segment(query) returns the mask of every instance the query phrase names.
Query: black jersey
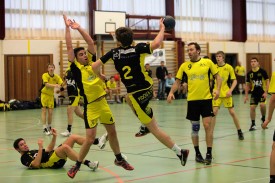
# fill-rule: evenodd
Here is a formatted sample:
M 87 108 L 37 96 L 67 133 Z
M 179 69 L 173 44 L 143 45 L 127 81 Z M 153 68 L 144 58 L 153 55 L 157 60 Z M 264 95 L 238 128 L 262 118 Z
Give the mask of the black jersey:
M 246 81 L 247 83 L 251 83 L 252 87 L 251 90 L 252 94 L 257 94 L 262 95 L 266 86 L 266 82 L 263 82 L 268 79 L 269 79 L 267 73 L 264 69 L 260 68 L 256 71 L 252 71 L 252 69 L 249 73 L 248 71 Z
M 142 90 L 148 88 L 152 86 L 153 82 L 152 78 L 145 72 L 144 63 L 145 56 L 150 53 L 151 55 L 150 44 L 142 43 L 140 43 L 135 46 L 124 47 L 120 47 L 113 49 L 100 58 L 100 59 L 104 64 L 110 59 L 114 60 L 115 69 L 119 72 L 120 76 L 122 82 L 125 86 L 127 90 L 127 93 L 130 93 Z
M 59 159 L 59 161 L 53 163 L 50 167 L 45 166 L 43 165 L 47 165 L 47 163 L 49 160 L 51 156 L 54 151 L 46 152 L 44 148 L 42 152 L 41 164 L 41 168 L 59 168 L 63 166 L 65 164 L 66 160 L 64 159 Z M 38 150 L 31 150 L 29 151 L 24 153 L 21 157 L 21 163 L 26 166 L 29 167 L 31 167 L 31 164 L 33 160 L 34 160 L 38 153 Z
M 70 69 L 66 71 L 66 75 L 65 78 L 67 86 L 67 92 L 69 97 L 72 96 L 78 96 L 79 92 L 78 91 L 77 85 L 72 72 Z

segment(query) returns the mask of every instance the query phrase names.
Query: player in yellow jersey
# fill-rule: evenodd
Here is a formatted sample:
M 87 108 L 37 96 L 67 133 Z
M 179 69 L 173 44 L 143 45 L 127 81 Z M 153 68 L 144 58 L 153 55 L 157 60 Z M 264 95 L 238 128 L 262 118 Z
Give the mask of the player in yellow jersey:
M 271 94 L 271 97 L 269 101 L 268 114 L 267 118 L 262 125 L 262 128 L 265 129 L 267 128 L 267 126 L 270 122 L 272 118 L 275 107 L 275 72 L 273 72 L 272 75 L 269 88 L 268 93 Z M 275 183 L 275 131 L 274 129 L 273 136 L 273 142 L 272 149 L 270 157 L 270 183 Z
M 48 72 L 43 74 L 42 77 L 41 97 L 41 102 L 42 108 L 41 115 L 41 119 L 43 126 L 43 130 L 44 134 L 49 135 L 50 135 L 52 119 L 54 104 L 54 90 L 55 88 L 59 90 L 64 90 L 62 86 L 61 86 L 63 82 L 60 76 L 56 74 L 54 74 L 55 67 L 54 64 L 49 64 L 48 67 Z M 48 116 L 47 114 L 48 112 Z
M 225 62 L 225 55 L 223 51 L 218 51 L 216 54 L 217 65 L 216 65 L 220 75 L 222 79 L 222 83 L 219 97 L 217 100 L 213 100 L 213 111 L 215 116 L 212 119 L 212 126 L 213 132 L 216 122 L 216 117 L 218 113 L 220 106 L 223 104 L 225 108 L 228 108 L 229 113 L 231 116 L 237 129 L 238 136 L 239 140 L 244 140 L 244 137 L 241 129 L 239 120 L 236 114 L 234 109 L 234 105 L 232 95 L 232 93 L 237 84 L 236 78 L 233 67 Z M 214 88 L 214 93 L 217 88 L 217 85 L 215 81 Z M 229 83 L 230 81 L 231 85 L 229 87 Z
M 173 85 L 167 98 L 168 103 L 175 99 L 174 93 L 177 91 L 185 75 L 187 76 L 188 93 L 187 100 L 188 104 L 187 115 L 186 119 L 190 120 L 192 127 L 192 133 L 191 133 L 193 145 L 196 152 L 195 160 L 200 163 L 204 163 L 209 166 L 212 162 L 212 157 L 213 135 L 211 120 L 214 115 L 212 107 L 212 102 L 213 96 L 210 87 L 210 73 L 214 76 L 217 82 L 217 88 L 215 91 L 214 101 L 219 98 L 221 85 L 221 79 L 218 73 L 218 71 L 213 62 L 209 59 L 201 58 L 200 55 L 201 49 L 199 44 L 194 42 L 188 43 L 188 50 L 187 50 L 190 60 L 183 63 L 180 67 L 177 73 L 175 82 Z M 200 119 L 201 115 L 203 124 L 206 134 L 205 140 L 206 138 L 207 152 L 204 160 L 199 149 L 199 141 Z
M 242 67 L 240 60 L 239 62 L 238 60 L 237 65 L 235 68 L 235 72 L 237 79 L 237 83 L 239 86 L 240 84 L 242 88 L 241 89 L 239 92 L 245 94 L 245 69 L 243 65 Z
M 107 87 L 107 92 L 109 96 L 109 98 L 111 101 L 114 93 L 115 95 L 115 100 L 117 103 L 121 103 L 120 98 L 119 100 L 118 90 L 116 82 L 114 78 L 114 76 L 111 76 L 109 80 L 108 80 L 106 85 Z
M 155 38 L 152 43 L 139 43 L 134 46 L 132 45 L 133 41 L 133 32 L 130 28 L 126 27 L 121 27 L 115 30 L 115 35 L 116 39 L 119 45 L 119 47 L 112 49 L 104 55 L 91 66 L 96 69 L 110 60 L 113 60 L 116 70 L 119 72 L 122 83 L 125 85 L 127 92 L 125 98 L 128 104 L 138 118 L 160 142 L 170 149 L 174 151 L 179 158 L 181 162 L 182 166 L 185 166 L 189 152 L 189 150 L 181 149 L 157 124 L 157 122 L 153 115 L 153 111 L 148 102 L 152 99 L 153 95 L 153 80 L 147 73 L 144 66 L 145 58 L 148 54 L 150 54 L 156 49 L 160 46 L 163 40 L 164 36 L 165 27 L 163 23 L 163 19 L 160 19 L 159 24 L 160 28 L 159 32 Z
M 79 24 L 74 21 L 69 20 L 64 14 L 63 16 L 66 27 L 65 37 L 67 46 L 68 58 L 71 63 L 70 68 L 74 76 L 77 86 L 84 101 L 84 119 L 86 131 L 86 139 L 81 147 L 78 158 L 75 165 L 66 173 L 70 178 L 74 178 L 74 177 L 80 168 L 81 163 L 86 156 L 90 149 L 90 147 L 93 143 L 96 136 L 97 126 L 99 122 L 103 124 L 107 131 L 110 145 L 116 157 L 114 163 L 118 166 L 120 166 L 127 170 L 133 170 L 134 168 L 122 157 L 116 131 L 114 118 L 109 106 L 108 105 L 105 97 L 106 93 L 102 86 L 103 86 L 103 82 L 99 76 L 100 74 L 99 70 L 94 70 L 90 64 L 91 60 L 95 58 L 95 55 L 92 55 L 94 47 L 94 43 L 92 39 L 89 35 Z M 87 54 L 84 48 L 77 48 L 73 49 L 71 37 L 70 32 L 70 28 L 77 30 L 82 36 L 88 45 L 88 49 Z

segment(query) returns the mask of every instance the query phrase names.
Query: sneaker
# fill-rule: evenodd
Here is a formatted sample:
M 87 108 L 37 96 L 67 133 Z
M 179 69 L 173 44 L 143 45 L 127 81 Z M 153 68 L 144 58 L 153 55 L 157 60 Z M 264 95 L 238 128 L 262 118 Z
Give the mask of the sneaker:
M 88 166 L 92 171 L 96 171 L 96 169 L 97 169 L 99 165 L 99 161 L 90 161 L 88 165 Z
M 43 133 L 48 136 L 52 134 L 51 133 L 47 128 L 44 128 Z
M 147 127 L 142 126 L 141 125 L 140 130 L 139 132 L 135 134 L 135 137 L 141 137 L 146 135 L 151 132 L 149 130 Z
M 181 155 L 177 155 L 181 161 L 182 166 L 185 166 L 186 163 L 188 158 L 189 152 L 189 150 L 185 149 L 181 149 Z
M 99 141 L 98 146 L 100 149 L 104 149 L 105 146 L 107 141 L 108 141 L 108 134 L 106 133 L 100 137 Z
M 196 154 L 195 161 L 199 163 L 204 163 L 204 160 L 201 154 Z
M 65 137 L 69 137 L 71 134 L 71 132 L 70 132 L 67 130 L 61 133 L 60 134 Z
M 239 135 L 238 136 L 239 140 L 244 140 L 244 137 L 242 132 L 241 132 L 237 134 Z
M 115 165 L 123 167 L 125 170 L 129 170 L 130 171 L 134 170 L 134 167 L 129 164 L 125 159 L 123 159 L 120 161 L 119 162 L 116 158 L 114 162 Z
M 257 129 L 256 126 L 257 125 L 251 125 L 250 129 L 248 130 L 251 131 L 255 131 Z
M 212 161 L 212 159 L 213 159 L 211 154 L 206 154 L 206 159 L 205 157 L 204 164 L 207 165 L 211 165 Z
M 68 176 L 73 179 L 74 178 L 76 174 L 79 170 L 80 167 L 75 165 L 67 172 L 67 174 Z

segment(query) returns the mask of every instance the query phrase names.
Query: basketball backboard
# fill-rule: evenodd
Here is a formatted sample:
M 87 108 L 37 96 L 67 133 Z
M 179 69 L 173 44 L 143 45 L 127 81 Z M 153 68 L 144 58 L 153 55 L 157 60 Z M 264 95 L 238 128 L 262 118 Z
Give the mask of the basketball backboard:
M 115 11 L 100 11 L 96 10 L 95 12 L 94 10 L 94 27 L 93 25 L 95 35 L 107 35 L 111 33 L 109 32 L 115 32 L 116 29 L 120 27 L 125 27 L 126 13 L 127 12 Z

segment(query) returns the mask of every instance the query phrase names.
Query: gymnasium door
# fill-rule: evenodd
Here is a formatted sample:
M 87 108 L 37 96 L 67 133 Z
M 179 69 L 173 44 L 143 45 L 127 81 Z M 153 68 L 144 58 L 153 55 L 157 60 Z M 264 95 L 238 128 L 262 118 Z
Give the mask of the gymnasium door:
M 260 67 L 266 70 L 267 74 L 268 74 L 269 78 L 271 78 L 272 70 L 272 58 L 270 53 L 263 53 L 259 54 L 255 53 L 248 53 L 246 56 L 247 60 L 246 61 L 246 73 L 251 70 L 251 62 L 250 64 L 251 58 L 256 57 L 258 60 L 260 64 Z
M 42 82 L 42 74 L 47 72 L 47 65 L 53 62 L 53 55 L 51 54 L 49 55 L 5 55 L 5 64 L 4 62 L 5 70 L 5 100 L 7 101 L 11 99 L 24 100 L 29 100 L 27 101 L 33 100 L 39 96 L 39 90 L 41 86 Z

